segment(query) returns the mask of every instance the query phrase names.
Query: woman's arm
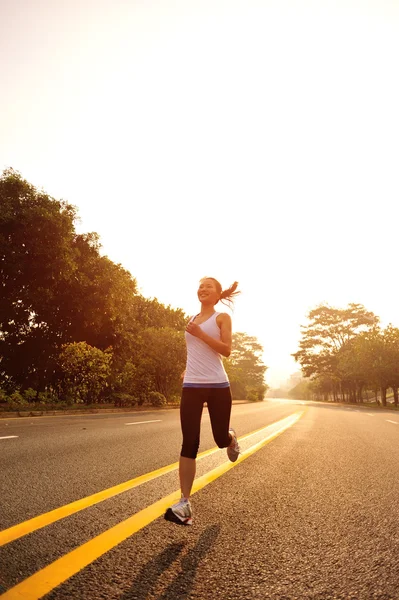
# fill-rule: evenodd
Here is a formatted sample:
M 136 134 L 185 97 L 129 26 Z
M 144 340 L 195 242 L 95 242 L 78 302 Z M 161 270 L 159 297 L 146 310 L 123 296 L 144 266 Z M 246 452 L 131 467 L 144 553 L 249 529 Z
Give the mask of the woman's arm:
M 217 323 L 220 328 L 221 339 L 217 340 L 205 333 L 198 324 L 191 322 L 187 325 L 186 330 L 187 332 L 203 341 L 214 350 L 226 357 L 230 356 L 232 343 L 232 323 L 230 315 L 226 313 L 222 313 L 217 316 Z

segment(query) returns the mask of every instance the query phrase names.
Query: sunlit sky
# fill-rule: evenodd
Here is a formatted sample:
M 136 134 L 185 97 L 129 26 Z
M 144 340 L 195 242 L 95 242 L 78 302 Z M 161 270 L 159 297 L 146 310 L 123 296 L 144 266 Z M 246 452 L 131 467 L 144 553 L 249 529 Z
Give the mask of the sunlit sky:
M 399 167 L 399 1 L 249 0 L 141 0 L 0 0 L 1 93 L 0 98 L 0 170 L 12 166 L 34 185 L 79 207 L 79 231 L 98 231 L 106 255 L 132 272 L 142 293 L 190 313 L 198 312 L 197 283 L 204 274 L 218 278 L 224 287 L 237 280 L 243 293 L 235 302 L 233 329 L 256 336 L 263 346 L 269 385 L 276 386 L 299 368 L 293 358 L 308 311 L 323 301 L 339 308 L 358 301 L 381 317 L 383 324 L 399 325 L 399 303 L 397 298 Z

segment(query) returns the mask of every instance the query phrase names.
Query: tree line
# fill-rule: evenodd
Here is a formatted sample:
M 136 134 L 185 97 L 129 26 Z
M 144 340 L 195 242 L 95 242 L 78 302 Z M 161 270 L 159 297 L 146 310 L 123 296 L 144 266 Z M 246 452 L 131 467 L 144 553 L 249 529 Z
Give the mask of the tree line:
M 158 404 L 176 400 L 179 395 L 186 354 L 184 332 L 188 317 L 182 309 L 164 305 L 156 299 L 148 299 L 138 293 L 136 279 L 125 269 L 102 254 L 98 233 L 77 234 L 75 227 L 78 209 L 67 202 L 54 199 L 28 182 L 16 171 L 7 169 L 0 179 L 0 400 L 19 405 L 32 402 L 94 403 L 108 401 L 121 405 L 142 404 L 147 401 Z M 225 364 L 232 381 L 233 394 L 237 398 L 262 399 L 266 390 L 264 376 L 266 368 L 261 359 L 262 348 L 256 339 L 243 333 L 237 333 L 234 340 L 237 346 Z
M 387 403 L 387 393 L 391 390 L 395 406 L 398 406 L 399 372 L 399 329 L 389 325 L 382 330 L 379 317 L 360 304 L 351 303 L 344 309 L 335 308 L 328 305 L 321 305 L 310 311 L 308 315 L 309 323 L 301 328 L 302 334 L 298 351 L 292 355 L 300 365 L 305 379 L 289 392 L 292 397 L 311 398 L 356 403 L 368 398 L 370 393 L 385 407 Z

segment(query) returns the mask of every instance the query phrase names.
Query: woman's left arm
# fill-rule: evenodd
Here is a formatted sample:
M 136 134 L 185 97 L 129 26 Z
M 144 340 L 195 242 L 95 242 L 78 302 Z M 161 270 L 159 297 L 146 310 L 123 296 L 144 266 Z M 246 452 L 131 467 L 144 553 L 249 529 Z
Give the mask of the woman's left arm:
M 222 313 L 217 316 L 217 322 L 220 329 L 220 341 L 210 336 L 203 331 L 200 326 L 192 322 L 187 325 L 186 330 L 187 332 L 203 341 L 214 350 L 226 357 L 230 356 L 232 344 L 232 323 L 230 315 L 226 313 Z

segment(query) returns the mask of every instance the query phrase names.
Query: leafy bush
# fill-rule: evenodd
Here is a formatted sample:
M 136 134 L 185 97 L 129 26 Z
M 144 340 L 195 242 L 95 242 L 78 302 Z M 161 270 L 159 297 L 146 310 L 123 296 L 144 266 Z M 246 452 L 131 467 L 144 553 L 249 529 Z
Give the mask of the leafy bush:
M 112 391 L 119 393 L 126 393 L 132 395 L 134 395 L 136 391 L 137 377 L 137 369 L 135 365 L 129 360 L 118 368 L 113 370 L 110 379 L 110 383 Z
M 181 400 L 181 394 L 174 394 L 169 397 L 169 404 L 172 404 L 179 405 Z
M 24 399 L 28 402 L 32 402 L 36 400 L 37 394 L 37 393 L 33 388 L 29 388 L 23 391 L 23 395 Z
M 265 394 L 267 390 L 267 386 L 265 385 L 259 385 L 257 386 L 248 386 L 246 389 L 246 399 L 252 402 L 262 401 L 264 398 Z
M 15 404 L 26 405 L 27 403 L 24 399 L 20 392 L 16 390 L 9 396 L 9 401 Z
M 16 390 L 11 394 L 9 395 L 7 399 L 8 407 L 13 410 L 17 410 L 24 407 L 28 406 L 28 402 L 24 399 L 20 392 Z
M 167 401 L 164 395 L 160 393 L 155 391 L 151 391 L 148 396 L 149 403 L 153 406 L 156 407 L 163 406 L 167 404 Z
M 247 391 L 246 398 L 248 401 L 255 402 L 259 401 L 258 395 L 255 390 L 252 389 Z
M 67 406 L 71 406 L 75 404 L 75 399 L 73 395 L 69 393 L 64 396 L 64 401 L 59 404 L 64 404 Z
M 57 396 L 52 392 L 48 390 L 47 390 L 43 392 L 39 392 L 38 397 L 38 401 L 41 403 L 45 404 L 49 404 L 56 403 L 58 400 Z
M 110 397 L 110 401 L 114 403 L 115 407 L 118 407 L 133 406 L 137 403 L 136 398 L 129 394 L 121 392 L 114 392 Z
M 88 404 L 97 402 L 106 389 L 111 371 L 112 353 L 107 351 L 104 352 L 97 348 L 91 346 L 85 342 L 65 344 L 59 357 L 59 366 L 62 373 L 62 386 L 61 384 L 62 395 L 66 398 L 72 395 L 76 402 L 82 402 Z

